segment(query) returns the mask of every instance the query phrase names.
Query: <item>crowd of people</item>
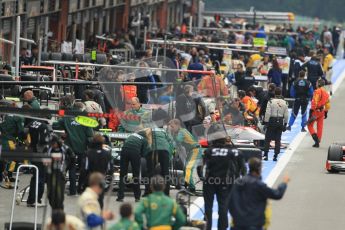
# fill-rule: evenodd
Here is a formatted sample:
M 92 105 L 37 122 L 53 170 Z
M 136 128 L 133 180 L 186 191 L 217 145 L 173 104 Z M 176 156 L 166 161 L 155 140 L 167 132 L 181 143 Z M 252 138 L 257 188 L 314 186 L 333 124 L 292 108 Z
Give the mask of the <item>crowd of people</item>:
M 212 211 L 214 195 L 216 195 L 219 207 L 218 229 L 228 229 L 228 211 L 233 219 L 232 229 L 261 229 L 267 221 L 265 214 L 268 198 L 279 199 L 283 196 L 289 177 L 276 190 L 269 188 L 260 180 L 262 161 L 254 158 L 249 160 L 249 174 L 245 169 L 244 160 L 225 130 L 234 126 L 248 126 L 265 134 L 265 144 L 263 149 L 262 160 L 267 161 L 271 140 L 275 142 L 273 161 L 277 161 L 280 152 L 282 132 L 291 131 L 300 109 L 302 114 L 301 131 L 306 133 L 306 126 L 315 142 L 314 147 L 319 147 L 322 136 L 323 121 L 327 116 L 330 105 L 332 66 L 339 41 L 340 31 L 335 27 L 332 32 L 326 28 L 319 34 L 316 29 L 299 28 L 295 31 L 291 27 L 285 28 L 278 27 L 275 32 L 283 32 L 279 35 L 266 35 L 262 29 L 259 33 L 247 32 L 221 32 L 203 33 L 187 39 L 196 42 L 251 44 L 256 36 L 266 38 L 268 46 L 283 46 L 288 51 L 286 55 L 273 54 L 259 48 L 253 53 L 248 49 L 233 51 L 230 55 L 224 50 L 214 49 L 201 45 L 170 45 L 156 52 L 166 54 L 163 65 L 177 71 L 151 71 L 160 64 L 152 55 L 156 50 L 148 49 L 133 68 L 116 69 L 102 68 L 94 77 L 88 69 L 81 69 L 79 79 L 85 81 L 114 82 L 99 87 L 82 85 L 74 87 L 74 96 L 63 96 L 59 102 L 59 109 L 81 112 L 114 114 L 107 117 L 95 117 L 99 124 L 96 128 L 83 126 L 72 117 L 60 117 L 51 125 L 48 119 L 25 118 L 15 115 L 4 115 L 0 124 L 2 151 L 12 151 L 24 146 L 34 152 L 43 152 L 53 157 L 52 163 L 48 167 L 42 163 L 32 162 L 39 168 L 38 205 L 42 202 L 46 182 L 49 203 L 53 210 L 47 229 L 100 229 L 109 220 L 113 219 L 114 215 L 103 202 L 106 186 L 105 176 L 114 174 L 114 168 L 110 144 L 107 135 L 100 134 L 99 129 L 106 128 L 112 131 L 130 134 L 123 144 L 120 156 L 119 188 L 116 200 L 123 203 L 128 182 L 129 163 L 132 175 L 131 182 L 137 206 L 133 212 L 131 205 L 125 202 L 120 208 L 121 220 L 109 229 L 177 229 L 187 223 L 185 214 L 176 202 L 169 197 L 171 182 L 169 175 L 170 166 L 178 152 L 184 151 L 186 156 L 183 160 L 183 183 L 188 191 L 194 193 L 197 189 L 197 182 L 202 181 L 207 229 L 212 229 Z M 80 220 L 63 212 L 66 178 L 67 171 L 69 183 L 69 196 L 78 196 L 78 206 L 81 211 Z M 17 162 L 0 160 L 1 170 L 0 180 L 5 182 L 4 188 L 12 188 L 13 176 Z M 40 110 L 40 105 L 32 90 L 23 93 L 23 109 Z M 35 207 L 35 173 L 30 182 L 30 190 L 27 207 Z M 23 50 L 22 61 L 26 64 L 35 64 L 35 56 L 29 59 Z M 208 149 L 201 148 L 200 139 L 207 137 Z M 291 115 L 288 109 L 289 103 L 284 98 L 294 98 Z M 140 186 L 142 178 L 146 178 L 145 191 L 142 196 Z M 63 135 L 52 134 L 52 130 L 63 130 Z M 176 28 L 174 38 L 184 36 Z M 146 160 L 146 170 L 141 169 L 142 159 Z M 9 102 L 10 107 L 20 107 L 19 103 Z M 224 29 L 233 28 L 225 24 Z M 259 80 L 258 76 L 268 77 Z M 313 129 L 316 122 L 318 130 Z M 307 109 L 311 103 L 309 115 Z M 242 183 L 233 183 L 236 179 Z M 213 183 L 217 177 L 219 182 Z

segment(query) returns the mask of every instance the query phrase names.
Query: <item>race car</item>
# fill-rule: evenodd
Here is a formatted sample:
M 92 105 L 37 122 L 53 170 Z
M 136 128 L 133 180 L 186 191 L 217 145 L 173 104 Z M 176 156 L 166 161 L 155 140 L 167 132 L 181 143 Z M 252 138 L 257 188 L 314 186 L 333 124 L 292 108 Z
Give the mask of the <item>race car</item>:
M 342 171 L 344 171 L 345 173 L 345 157 L 344 153 L 345 149 L 345 145 L 344 141 L 343 143 L 337 142 L 339 143 L 335 143 L 331 144 L 328 150 L 328 153 L 326 163 L 326 170 L 330 173 L 338 173 Z

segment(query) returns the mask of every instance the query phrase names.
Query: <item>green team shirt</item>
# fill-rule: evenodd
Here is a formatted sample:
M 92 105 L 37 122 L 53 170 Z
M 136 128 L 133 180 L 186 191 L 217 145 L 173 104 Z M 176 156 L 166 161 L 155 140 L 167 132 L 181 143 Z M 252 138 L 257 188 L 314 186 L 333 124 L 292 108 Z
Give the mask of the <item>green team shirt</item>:
M 133 109 L 129 110 L 124 113 L 125 117 L 122 118 L 120 122 L 122 122 L 121 123 L 118 128 L 119 132 L 133 132 L 137 131 L 138 127 L 140 129 L 144 127 L 149 121 L 149 115 L 148 111 L 142 108 L 138 109 L 140 110 L 135 110 Z M 134 115 L 139 117 L 139 119 L 132 119 L 131 120 L 130 115 Z
M 118 222 L 114 225 L 109 228 L 109 230 L 139 230 L 140 228 L 138 224 L 134 221 L 131 220 L 127 218 L 121 218 L 119 222 Z
M 139 225 L 142 230 L 144 227 L 144 221 L 143 216 L 145 216 L 148 228 L 164 225 L 166 226 L 170 226 L 174 229 L 178 229 L 183 226 L 186 222 L 186 217 L 179 206 L 176 201 L 171 198 L 167 196 L 162 192 L 155 192 L 144 198 L 140 201 L 135 210 L 135 220 Z M 174 222 L 172 217 L 176 220 Z
M 63 117 L 53 124 L 53 129 L 64 130 L 66 131 L 67 137 L 65 144 L 69 146 L 75 153 L 85 153 L 87 148 L 87 144 L 89 143 L 89 138 L 90 140 L 93 136 L 93 129 L 88 127 L 83 126 L 78 123 L 73 119 L 75 118 L 67 117 Z
M 129 136 L 126 140 L 122 148 L 122 149 L 129 150 L 127 151 L 139 152 L 141 156 L 143 156 L 147 155 L 147 153 L 151 151 L 151 149 L 146 138 L 145 133 L 146 132 L 137 132 L 139 133 L 134 133 Z
M 1 138 L 1 142 L 3 150 L 9 150 L 8 141 L 10 140 L 14 141 L 19 137 L 20 133 L 24 133 L 24 118 L 16 116 L 11 115 L 7 115 L 6 117 L 5 115 L 4 121 L 0 124 Z
M 169 156 L 171 160 L 175 148 L 174 147 L 173 139 L 164 129 L 160 128 L 153 128 L 152 131 L 153 138 L 152 139 L 152 150 L 165 150 L 169 152 Z
M 192 150 L 194 148 L 198 147 L 199 145 L 198 141 L 195 138 L 189 131 L 181 127 L 174 139 L 177 143 L 178 144 L 182 144 L 186 149 L 188 151 Z

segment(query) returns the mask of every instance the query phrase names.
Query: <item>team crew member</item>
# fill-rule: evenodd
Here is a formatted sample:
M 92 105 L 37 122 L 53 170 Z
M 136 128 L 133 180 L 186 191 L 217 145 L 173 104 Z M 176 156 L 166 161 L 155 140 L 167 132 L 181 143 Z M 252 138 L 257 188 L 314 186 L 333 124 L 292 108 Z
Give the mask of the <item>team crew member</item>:
M 169 167 L 171 161 L 173 157 L 174 147 L 173 139 L 164 129 L 160 128 L 149 128 L 144 130 L 147 138 L 149 142 L 152 147 L 152 151 L 149 152 L 146 157 L 148 176 L 150 178 L 153 176 L 157 163 L 161 164 L 160 165 L 160 174 L 165 180 L 165 189 L 164 191 L 166 195 L 169 195 L 170 188 Z M 149 185 L 146 185 L 146 189 L 145 194 L 146 196 L 149 192 Z
M 287 130 L 291 130 L 292 125 L 293 125 L 298 114 L 300 107 L 301 109 L 302 120 L 301 125 L 302 129 L 301 130 L 302 132 L 306 132 L 305 127 L 307 120 L 307 108 L 309 101 L 313 94 L 313 89 L 311 84 L 308 80 L 304 79 L 305 77 L 305 70 L 304 72 L 303 70 L 299 72 L 299 76 L 297 80 L 293 82 L 290 92 L 291 97 L 295 98 L 295 99 Z
M 276 190 L 269 187 L 261 180 L 262 164 L 261 160 L 252 157 L 249 161 L 249 173 L 250 174 L 236 180 L 233 186 L 230 196 L 230 211 L 234 225 L 230 230 L 262 230 L 264 225 L 268 221 L 265 216 L 265 210 L 267 207 L 267 200 L 270 199 L 278 200 L 282 198 L 287 188 L 287 184 L 290 180 L 288 176 L 284 177 L 283 181 Z
M 124 191 L 125 185 L 127 181 L 128 167 L 130 162 L 131 166 L 133 175 L 133 187 L 135 200 L 139 202 L 141 194 L 140 187 L 140 183 L 139 178 L 141 166 L 141 157 L 145 156 L 151 151 L 149 143 L 147 139 L 145 131 L 139 131 L 138 133 L 134 133 L 129 136 L 126 140 L 122 148 L 120 160 L 120 177 L 118 195 L 117 201 L 123 202 L 124 196 Z
M 232 184 L 238 176 L 240 171 L 242 175 L 245 174 L 245 163 L 239 151 L 231 146 L 230 138 L 225 136 L 224 132 L 212 134 L 212 147 L 207 149 L 204 153 L 204 163 L 206 166 L 206 172 L 203 184 L 203 195 L 205 203 L 205 215 L 207 222 L 207 230 L 212 230 L 212 213 L 214 197 L 215 195 L 218 203 L 218 230 L 226 230 L 228 226 L 228 219 L 227 215 L 228 209 L 228 199 Z
M 103 113 L 102 107 L 96 102 L 94 100 L 94 94 L 92 90 L 85 90 L 83 94 L 83 96 L 85 107 L 85 111 L 89 113 Z M 104 127 L 106 126 L 106 122 L 105 118 L 99 118 L 100 126 L 100 127 Z M 97 118 L 92 118 L 95 119 Z
M 111 148 L 103 143 L 105 143 L 105 138 L 100 134 L 96 134 L 93 138 L 93 140 L 89 147 L 90 147 L 87 152 L 86 155 L 86 161 L 85 168 L 88 176 L 95 172 L 101 173 L 104 177 L 108 172 L 111 176 L 113 172 L 113 165 L 112 163 Z M 103 208 L 103 201 L 104 193 L 103 193 L 99 195 L 99 200 L 101 208 Z
M 124 115 L 121 119 L 119 129 L 120 132 L 134 132 L 139 129 L 143 128 L 143 126 L 147 120 L 148 113 L 141 106 L 141 104 L 138 97 L 133 97 L 131 100 L 131 109 L 125 111 Z
M 123 203 L 120 208 L 120 212 L 121 218 L 115 225 L 111 226 L 109 230 L 140 230 L 139 226 L 135 221 L 131 220 L 133 213 L 131 204 L 127 203 Z
M 185 182 L 189 188 L 190 190 L 194 191 L 195 189 L 195 182 L 193 178 L 194 173 L 193 175 L 195 169 L 198 164 L 199 161 L 202 157 L 202 152 L 200 146 L 198 142 L 190 132 L 183 128 L 181 128 L 181 123 L 178 119 L 174 119 L 169 122 L 169 128 L 176 143 L 176 144 L 181 145 L 185 148 L 187 153 L 187 157 L 185 169 Z
M 310 118 L 308 122 L 308 129 L 315 143 L 312 147 L 318 147 L 322 137 L 323 127 L 323 122 L 325 118 L 327 118 L 328 111 L 330 108 L 329 94 L 328 93 L 324 88 L 325 82 L 323 79 L 319 79 L 317 83 L 318 88 L 314 91 L 313 97 L 311 105 L 310 116 Z M 317 125 L 317 133 L 314 129 L 314 126 L 315 122 Z
M 142 199 L 138 205 L 135 210 L 135 220 L 139 225 L 141 229 L 145 229 L 143 215 L 146 219 L 146 229 L 155 230 L 176 230 L 183 226 L 186 222 L 186 218 L 184 214 L 179 206 L 176 201 L 171 198 L 167 196 L 163 193 L 165 181 L 161 176 L 157 175 L 152 177 L 150 182 L 153 193 L 146 197 Z
M 275 97 L 275 91 L 276 85 L 274 83 L 270 83 L 269 85 L 268 83 L 268 89 L 265 93 L 261 102 L 261 104 L 259 100 L 260 105 L 260 109 L 259 116 L 261 120 L 263 120 L 266 112 L 267 105 L 270 100 Z
M 29 131 L 29 139 L 31 140 L 30 145 L 31 150 L 35 153 L 38 152 L 42 152 L 44 147 L 48 146 L 50 139 L 50 131 L 48 126 L 48 122 L 35 120 L 28 125 Z M 41 198 L 43 197 L 45 180 L 46 176 L 46 171 L 44 166 L 42 162 L 32 162 L 38 168 L 39 172 L 38 177 L 39 175 L 38 182 L 38 203 L 41 203 Z M 32 170 L 34 175 L 31 177 L 30 184 L 29 195 L 27 201 L 27 206 L 34 207 L 35 198 L 36 190 L 36 170 Z M 24 106 L 29 106 L 28 104 Z
M 86 183 L 85 167 L 86 151 L 88 143 L 90 142 L 93 136 L 93 132 L 92 128 L 86 127 L 81 125 L 74 120 L 74 118 L 68 117 L 63 117 L 53 124 L 53 129 L 61 130 L 65 130 L 66 136 L 65 144 L 69 146 L 77 156 L 78 163 L 80 172 L 78 184 L 78 193 L 80 193 L 84 190 L 84 186 Z M 70 187 L 70 195 L 76 195 L 76 166 L 72 165 L 69 169 Z M 61 99 L 61 105 L 60 105 L 62 109 L 75 110 L 74 103 L 74 98 L 70 96 L 66 96 Z
M 25 92 L 23 96 L 24 102 L 28 103 L 33 109 L 40 109 L 40 106 L 38 101 L 34 95 L 33 91 L 29 90 L 25 91 Z
M 125 109 L 127 110 L 131 109 L 131 102 L 132 98 L 137 97 L 137 86 L 135 85 L 123 85 L 123 87 L 122 87 L 125 104 Z M 128 82 L 134 82 L 135 80 L 135 76 L 132 72 L 128 77 Z
M 111 220 L 114 218 L 114 214 L 111 211 L 105 210 L 102 211 L 98 201 L 99 196 L 103 191 L 105 187 L 105 182 L 104 177 L 101 173 L 97 173 L 97 172 L 90 175 L 88 182 L 88 186 L 79 198 L 78 203 L 79 209 L 81 213 L 81 218 L 84 222 L 88 229 L 93 230 L 101 230 L 103 225 L 106 220 Z
M 64 205 L 63 204 L 64 200 L 65 182 L 65 176 L 67 169 L 71 164 L 75 164 L 75 155 L 71 149 L 67 145 L 63 144 L 61 138 L 53 134 L 51 138 L 50 145 L 47 151 L 48 155 L 52 157 L 51 171 L 50 169 L 47 182 L 48 196 L 49 202 L 53 210 L 56 209 L 63 209 Z
M 0 123 L 1 143 L 3 151 L 11 151 L 16 149 L 16 144 L 17 138 L 23 137 L 24 129 L 24 118 L 8 114 L 4 118 L 3 123 Z M 15 169 L 16 163 L 12 161 L 13 162 L 8 162 L 0 161 L 0 183 L 4 178 L 6 183 L 4 187 L 9 189 L 12 188 L 11 182 L 14 182 L 14 178 L 12 178 L 12 174 Z M 10 105 L 13 107 L 17 107 L 14 102 Z
M 322 77 L 324 73 L 323 72 L 322 67 L 317 57 L 316 57 L 314 53 L 313 56 L 312 55 L 311 60 L 304 64 L 303 64 L 301 68 L 303 69 L 307 69 L 308 74 L 307 77 L 307 78 L 311 83 L 313 87 L 314 90 L 316 87 L 317 80 Z
M 323 62 L 323 70 L 325 73 L 325 77 L 327 81 L 326 84 L 328 85 L 327 89 L 329 92 L 331 96 L 332 94 L 332 84 L 331 80 L 333 71 L 332 70 L 334 58 L 332 54 L 330 53 L 329 48 L 324 48 L 324 54 L 325 56 Z
M 245 94 L 244 91 L 239 91 L 239 96 L 241 100 L 241 101 L 244 105 L 246 110 L 245 113 L 245 117 L 249 118 L 248 117 L 248 116 L 253 115 L 257 117 L 259 116 L 260 110 L 260 109 L 257 104 L 254 100 L 253 98 L 256 90 L 250 87 Z
M 273 161 L 277 161 L 277 157 L 280 152 L 280 149 L 282 132 L 286 130 L 286 126 L 288 122 L 288 105 L 286 101 L 282 97 L 282 90 L 278 86 L 275 90 L 275 98 L 268 102 L 264 120 L 265 124 L 267 124 L 267 130 L 265 135 L 265 139 L 264 152 L 263 160 L 268 160 L 268 153 L 270 145 L 271 140 L 275 140 L 275 147 Z

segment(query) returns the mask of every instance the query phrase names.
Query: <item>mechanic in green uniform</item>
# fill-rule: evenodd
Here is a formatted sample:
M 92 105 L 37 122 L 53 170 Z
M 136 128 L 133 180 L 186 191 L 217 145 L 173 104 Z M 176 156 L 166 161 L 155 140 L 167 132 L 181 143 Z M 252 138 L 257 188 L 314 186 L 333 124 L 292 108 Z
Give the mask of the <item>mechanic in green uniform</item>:
M 195 191 L 195 182 L 193 178 L 193 174 L 195 169 L 201 160 L 202 158 L 202 150 L 198 142 L 192 134 L 187 130 L 181 127 L 181 123 L 179 119 L 174 119 L 169 122 L 169 128 L 172 134 L 177 145 L 181 145 L 185 148 L 187 153 L 187 157 L 185 169 L 185 182 L 191 191 Z
M 140 183 L 139 178 L 141 166 L 141 157 L 145 157 L 151 150 L 150 146 L 147 139 L 146 133 L 144 130 L 136 133 L 131 134 L 126 140 L 122 148 L 120 159 L 120 175 L 118 195 L 117 201 L 122 202 L 124 198 L 124 191 L 125 185 L 128 181 L 127 178 L 129 162 L 131 165 L 133 176 L 133 187 L 135 200 L 139 202 L 141 194 L 140 187 Z
M 133 212 L 131 204 L 127 203 L 123 203 L 120 208 L 120 212 L 121 218 L 115 225 L 111 226 L 109 230 L 140 230 L 139 226 L 135 221 L 131 220 L 131 218 L 133 214 Z
M 29 90 L 25 91 L 25 92 L 23 96 L 24 102 L 27 102 L 32 108 L 33 109 L 40 109 L 40 105 L 38 101 L 34 95 L 33 91 Z
M 93 133 L 93 129 L 89 127 L 82 126 L 72 117 L 61 117 L 57 122 L 53 123 L 53 129 L 60 130 L 64 130 L 66 135 L 67 135 L 64 143 L 71 148 L 77 157 L 77 161 L 79 166 L 80 172 L 78 184 L 78 192 L 81 193 L 84 189 L 86 183 L 86 179 L 85 166 L 87 145 L 92 141 Z M 69 171 L 70 185 L 70 195 L 76 195 L 76 167 L 75 163 L 67 170 Z M 72 110 L 80 110 L 80 108 L 76 108 L 74 104 L 74 98 L 71 96 L 66 96 L 61 99 L 60 103 L 61 109 Z
M 165 129 L 159 128 L 148 128 L 144 130 L 149 143 L 152 147 L 152 151 L 146 156 L 148 178 L 150 178 L 154 175 L 155 169 L 158 163 L 160 164 L 160 170 L 159 174 L 165 179 L 165 189 L 164 191 L 166 195 L 169 195 L 170 188 L 169 167 L 171 161 L 173 157 L 174 149 L 175 151 L 173 138 L 167 133 Z M 149 184 L 146 184 L 145 191 L 145 196 L 150 192 L 150 188 Z
M 144 128 L 145 125 L 148 121 L 149 115 L 148 111 L 147 111 L 141 107 L 141 103 L 137 97 L 133 97 L 131 100 L 131 109 L 125 111 L 123 116 L 121 117 L 120 122 L 121 123 L 118 128 L 119 133 L 120 132 L 134 132 L 138 130 L 139 129 Z
M 12 115 L 5 115 L 4 120 L 0 125 L 1 140 L 2 150 L 4 151 L 8 151 L 15 150 L 16 148 L 16 141 L 24 136 L 24 118 Z M 0 177 L 0 183 L 3 179 L 3 173 L 13 182 L 14 179 L 11 178 L 12 174 L 12 173 L 15 169 L 16 164 L 12 161 L 7 163 L 1 160 L 0 165 L 1 174 Z M 5 187 L 8 188 L 12 188 L 11 184 L 7 179 Z M 17 107 L 16 106 L 15 102 L 10 106 L 15 107 Z
M 186 222 L 186 217 L 179 205 L 171 198 L 167 196 L 163 193 L 165 183 L 164 178 L 159 175 L 157 175 L 151 178 L 151 188 L 154 192 L 148 196 L 142 199 L 138 205 L 135 210 L 135 220 L 139 225 L 141 229 L 145 228 L 151 230 L 167 230 L 178 229 L 183 226 Z M 143 216 L 145 216 L 146 222 L 145 220 L 146 226 L 144 226 L 144 220 Z

